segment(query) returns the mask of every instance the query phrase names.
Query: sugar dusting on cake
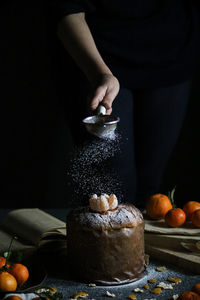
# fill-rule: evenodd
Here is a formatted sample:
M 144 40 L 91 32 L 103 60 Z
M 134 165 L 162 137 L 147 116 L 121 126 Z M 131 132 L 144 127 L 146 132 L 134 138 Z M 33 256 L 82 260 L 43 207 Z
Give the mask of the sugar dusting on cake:
M 120 152 L 120 145 L 121 137 L 119 133 L 114 133 L 111 138 L 95 139 L 85 143 L 82 147 L 76 147 L 71 155 L 70 162 L 65 164 L 65 184 L 70 186 L 72 190 L 73 198 L 70 204 L 74 206 L 88 203 L 88 198 L 93 194 L 101 194 L 105 192 L 109 194 L 117 194 L 119 201 L 123 201 L 123 191 L 122 184 L 116 171 L 113 167 L 112 161 Z M 69 204 L 69 200 L 67 199 L 67 200 Z
M 110 230 L 111 229 L 119 229 L 123 227 L 126 228 L 137 226 L 137 224 L 143 222 L 143 217 L 140 211 L 134 206 L 130 204 L 119 204 L 118 208 L 115 210 L 108 210 L 106 214 L 91 211 L 89 205 L 84 207 L 80 207 L 73 210 L 72 213 L 71 217 L 76 224 L 76 222 L 82 225 L 83 227 L 97 229 L 97 230 L 106 229 Z

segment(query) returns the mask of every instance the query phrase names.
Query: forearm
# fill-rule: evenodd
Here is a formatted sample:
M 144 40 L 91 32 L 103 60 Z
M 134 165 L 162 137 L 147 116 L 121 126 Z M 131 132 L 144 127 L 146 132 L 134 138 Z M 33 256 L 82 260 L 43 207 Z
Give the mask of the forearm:
M 98 77 L 102 74 L 112 74 L 110 70 L 103 60 L 96 46 L 93 38 L 89 28 L 86 22 L 84 13 L 79 13 L 77 14 L 73 14 L 69 15 L 62 19 L 58 26 L 58 35 L 64 45 L 64 46 L 80 68 L 85 74 L 91 84 L 93 84 L 97 81 Z

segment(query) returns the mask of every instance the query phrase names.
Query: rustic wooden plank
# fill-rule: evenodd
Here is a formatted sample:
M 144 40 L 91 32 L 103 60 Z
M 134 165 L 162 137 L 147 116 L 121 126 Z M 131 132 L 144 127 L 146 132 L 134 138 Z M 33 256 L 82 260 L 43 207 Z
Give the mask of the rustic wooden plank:
M 180 251 L 185 250 L 181 244 L 182 243 L 194 243 L 194 244 L 199 241 L 200 241 L 200 237 L 199 236 L 195 236 L 175 235 L 157 234 L 153 233 L 145 232 L 144 236 L 145 240 L 145 244 L 147 245 L 164 248 L 166 249 L 177 250 L 177 251 L 180 250 Z
M 158 259 L 164 263 L 169 263 L 174 265 L 188 272 L 190 272 L 194 274 L 199 274 L 200 276 L 200 256 L 194 255 L 183 250 L 184 251 L 179 251 L 171 250 L 153 246 L 147 244 L 146 246 L 145 244 L 145 251 L 149 256 L 153 258 Z
M 158 233 L 162 234 L 183 235 L 190 236 L 188 235 L 195 236 L 199 236 L 200 238 L 200 228 L 197 228 L 193 226 L 191 222 L 187 222 L 180 227 L 178 228 L 173 228 L 166 225 L 164 220 L 150 220 L 145 218 L 145 232 Z

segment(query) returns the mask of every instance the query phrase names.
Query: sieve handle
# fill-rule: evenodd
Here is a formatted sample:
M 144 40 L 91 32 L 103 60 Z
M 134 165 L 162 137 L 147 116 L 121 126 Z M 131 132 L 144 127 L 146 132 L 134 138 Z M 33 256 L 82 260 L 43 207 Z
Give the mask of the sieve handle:
M 103 105 L 99 105 L 97 110 L 97 114 L 100 115 L 105 115 L 106 113 L 106 109 Z

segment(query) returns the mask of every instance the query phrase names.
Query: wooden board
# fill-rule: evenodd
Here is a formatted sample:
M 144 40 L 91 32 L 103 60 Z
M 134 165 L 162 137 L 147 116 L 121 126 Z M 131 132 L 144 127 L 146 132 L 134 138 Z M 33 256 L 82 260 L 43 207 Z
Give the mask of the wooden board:
M 172 228 L 166 225 L 164 220 L 150 220 L 145 217 L 145 232 L 157 233 L 164 234 L 180 235 L 193 236 L 199 236 L 200 238 L 200 228 L 195 228 L 190 221 L 178 228 Z
M 149 256 L 154 258 L 163 261 L 163 265 L 165 263 L 169 263 L 182 269 L 189 273 L 189 272 L 200 275 L 200 256 L 194 255 L 183 250 L 184 251 L 179 251 L 167 249 L 162 248 L 149 245 L 145 245 L 145 251 Z
M 144 236 L 145 240 L 145 250 L 147 254 L 156 259 L 163 261 L 163 263 L 170 263 L 185 270 L 187 272 L 192 272 L 196 274 L 200 274 L 200 250 L 196 247 L 196 243 L 200 240 L 200 229 L 195 227 L 189 222 L 178 228 L 171 228 L 167 226 L 163 220 L 150 220 L 145 217 L 145 232 Z
M 182 243 L 194 244 L 194 246 L 196 242 L 200 241 L 200 237 L 198 236 L 176 235 L 158 234 L 146 232 L 145 232 L 144 236 L 146 246 L 147 245 L 169 249 L 178 251 L 178 250 L 182 251 L 185 250 L 183 246 L 182 247 Z M 200 250 L 196 249 L 196 250 L 200 255 Z

